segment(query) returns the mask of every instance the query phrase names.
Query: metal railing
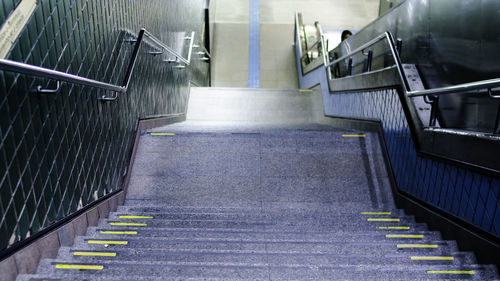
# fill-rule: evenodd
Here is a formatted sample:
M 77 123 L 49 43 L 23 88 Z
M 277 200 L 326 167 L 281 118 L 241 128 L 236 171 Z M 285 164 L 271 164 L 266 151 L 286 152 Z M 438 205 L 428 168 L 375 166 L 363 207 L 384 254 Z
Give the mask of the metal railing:
M 43 94 L 53 94 L 58 92 L 60 87 L 60 82 L 66 82 L 100 89 L 116 93 L 113 97 L 108 97 L 104 95 L 98 98 L 100 101 L 115 101 L 121 93 L 127 93 L 139 52 L 145 36 L 161 48 L 162 52 L 151 52 L 150 54 L 155 55 L 162 54 L 166 51 L 177 58 L 173 61 L 182 63 L 186 65 L 190 65 L 195 34 L 193 31 L 190 37 L 187 37 L 190 41 L 187 59 L 165 44 L 145 29 L 141 29 L 136 39 L 127 41 L 135 43 L 133 53 L 128 65 L 126 74 L 124 79 L 122 85 L 117 85 L 91 79 L 63 72 L 15 61 L 4 59 L 0 59 L 0 70 L 19 73 L 37 77 L 44 78 L 57 81 L 57 85 L 56 89 L 45 89 L 40 86 L 36 88 L 37 92 Z
M 324 35 L 323 34 L 322 28 L 319 22 L 315 22 L 314 26 L 316 29 L 314 42 L 308 42 L 308 34 L 306 29 L 306 25 L 303 24 L 302 18 L 302 14 L 298 12 L 295 12 L 295 23 L 296 35 L 298 39 L 298 48 L 300 61 L 302 68 L 302 73 L 305 74 L 323 65 L 321 61 L 323 57 L 327 56 L 327 52 Z
M 300 13 L 296 12 L 295 13 L 295 29 L 298 43 L 299 53 L 299 58 L 302 58 L 303 54 L 302 47 L 302 45 L 300 41 L 300 26 L 302 23 L 302 18 Z
M 412 91 L 406 78 L 398 50 L 392 35 L 390 32 L 385 32 L 347 54 L 329 63 L 325 62 L 325 66 L 330 74 L 330 67 L 331 67 L 339 63 L 352 58 L 352 56 L 358 53 L 363 52 L 368 48 L 381 41 L 387 41 L 390 51 L 395 63 L 400 80 L 401 79 L 405 93 L 409 97 L 425 96 L 432 95 L 437 96 L 447 94 L 466 92 L 476 90 L 482 90 L 487 89 L 491 97 L 496 98 L 500 98 L 500 96 L 493 94 L 491 90 L 494 88 L 500 87 L 500 78 L 484 80 L 460 84 L 456 85 L 437 88 L 422 90 L 418 90 Z M 371 69 L 371 60 L 368 60 L 368 73 Z

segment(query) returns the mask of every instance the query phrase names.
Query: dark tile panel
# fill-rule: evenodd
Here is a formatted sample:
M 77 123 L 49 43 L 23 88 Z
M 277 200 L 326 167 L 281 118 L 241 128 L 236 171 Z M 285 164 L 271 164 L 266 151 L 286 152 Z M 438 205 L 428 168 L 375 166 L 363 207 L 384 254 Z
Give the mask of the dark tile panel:
M 157 57 L 147 55 L 145 46 L 138 59 L 129 92 L 114 103 L 101 103 L 95 99 L 100 96 L 113 94 L 104 91 L 63 83 L 60 92 L 51 96 L 39 96 L 32 91 L 39 85 L 48 88 L 54 88 L 56 82 L 0 71 L 0 250 L 52 224 L 103 196 L 120 188 L 132 146 L 137 118 L 185 112 L 190 79 L 194 79 L 198 85 L 208 85 L 208 64 L 195 60 L 188 70 L 177 70 Z M 71 73 L 106 82 L 121 84 L 134 45 L 123 41 L 126 33 L 138 34 L 140 28 L 144 27 L 169 45 L 187 55 L 187 41 L 177 42 L 179 32 L 195 32 L 200 35 L 203 23 L 203 0 L 174 1 L 155 0 L 144 3 L 133 0 L 113 0 L 109 1 L 89 0 L 40 0 L 36 9 L 24 32 L 12 48 L 9 59 L 24 62 Z M 13 10 L 18 1 L 6 0 L 0 2 L 0 26 Z M 60 233 L 61 244 L 68 244 L 70 240 L 65 235 L 78 230 L 73 228 Z M 108 212 L 100 208 L 101 215 Z
M 382 121 L 384 135 L 390 160 L 394 171 L 395 179 L 399 188 L 427 202 L 451 213 L 469 222 L 474 225 L 499 236 L 500 234 L 500 179 L 475 172 L 466 168 L 418 156 L 413 143 L 410 138 L 410 130 L 404 114 L 403 109 L 396 90 L 389 89 L 376 91 L 344 94 L 340 93 L 328 95 L 325 110 L 329 115 L 357 118 L 363 118 L 378 119 Z

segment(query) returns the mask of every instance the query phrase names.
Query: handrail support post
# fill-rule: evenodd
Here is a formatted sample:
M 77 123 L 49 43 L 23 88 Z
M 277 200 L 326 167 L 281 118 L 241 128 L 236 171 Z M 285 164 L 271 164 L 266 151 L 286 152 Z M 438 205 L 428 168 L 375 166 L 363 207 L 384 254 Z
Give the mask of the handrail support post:
M 353 63 L 353 59 L 351 56 L 348 61 L 347 74 L 346 76 L 351 76 L 352 74 Z
M 371 49 L 368 53 L 367 62 L 367 72 L 370 72 L 372 67 L 373 53 L 373 52 Z
M 46 89 L 44 88 L 40 85 L 37 86 L 36 91 L 39 94 L 49 94 L 51 95 L 56 94 L 60 91 L 61 85 L 62 83 L 59 81 L 55 81 L 57 82 L 56 87 L 55 89 Z
M 400 57 L 402 53 L 402 49 L 403 41 L 401 38 L 397 38 L 396 43 L 396 49 L 399 55 Z

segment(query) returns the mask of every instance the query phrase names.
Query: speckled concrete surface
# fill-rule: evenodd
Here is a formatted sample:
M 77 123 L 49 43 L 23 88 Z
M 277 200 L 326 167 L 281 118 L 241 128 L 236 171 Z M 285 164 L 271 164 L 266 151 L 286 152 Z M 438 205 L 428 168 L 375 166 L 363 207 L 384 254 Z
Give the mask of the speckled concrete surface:
M 200 108 L 213 93 L 212 103 L 202 110 L 206 115 L 191 112 L 186 122 L 155 129 L 141 136 L 125 205 L 121 206 L 106 219 L 100 219 L 97 226 L 88 228 L 85 236 L 77 237 L 73 245 L 61 248 L 56 259 L 42 260 L 36 275 L 21 275 L 17 280 L 131 280 L 142 281 L 165 280 L 466 280 L 494 280 L 496 273 L 493 267 L 476 265 L 473 254 L 460 252 L 454 241 L 443 241 L 439 232 L 428 231 L 426 225 L 415 222 L 414 218 L 395 208 L 376 135 L 364 132 L 365 138 L 348 138 L 341 135 L 358 133 L 339 130 L 328 125 L 328 120 L 316 114 L 315 92 L 305 96 L 297 91 L 226 91 L 222 93 L 200 90 L 190 98 Z M 285 106 L 272 118 L 258 114 L 264 104 L 269 108 L 279 108 L 280 100 L 293 98 L 294 107 Z M 73 270 L 55 269 L 56 264 L 89 265 L 103 266 L 102 270 Z M 453 260 L 413 261 L 410 256 L 453 256 Z M 464 270 L 474 275 L 427 274 L 427 270 Z M 111 257 L 74 255 L 74 251 L 116 253 Z M 430 248 L 399 248 L 405 244 L 430 245 Z M 391 212 L 387 214 L 362 215 L 364 211 Z M 151 135 L 150 132 L 175 133 L 175 135 Z M 217 103 L 220 98 L 229 99 L 234 94 L 236 99 Z M 419 235 L 410 237 L 386 237 L 390 235 Z M 368 221 L 374 219 L 397 219 L 397 221 Z M 112 241 L 126 241 L 126 245 L 115 245 Z M 382 229 L 395 226 L 408 227 L 404 229 Z M 243 103 L 246 107 L 235 116 Z M 105 241 L 94 245 L 88 241 Z

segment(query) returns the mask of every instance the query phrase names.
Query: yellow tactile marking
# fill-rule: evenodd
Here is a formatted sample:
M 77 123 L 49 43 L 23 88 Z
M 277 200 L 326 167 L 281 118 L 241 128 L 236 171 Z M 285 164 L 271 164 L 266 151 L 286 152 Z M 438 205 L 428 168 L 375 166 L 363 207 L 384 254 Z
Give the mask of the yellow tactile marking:
M 413 235 L 397 234 L 388 234 L 387 233 L 386 238 L 424 238 L 424 235 Z
M 397 248 L 438 248 L 438 245 L 432 244 L 399 244 L 398 243 Z
M 132 223 L 116 222 L 111 222 L 108 224 L 115 226 L 147 226 L 147 224 L 145 223 Z
M 100 231 L 101 234 L 108 234 L 125 235 L 136 235 L 139 233 L 136 231 Z
M 203 30 L 201 34 L 201 43 L 204 44 L 205 27 L 206 23 L 205 25 L 205 22 L 203 22 L 202 30 Z
M 113 252 L 73 252 L 73 255 L 76 256 L 92 256 L 109 257 L 115 257 L 117 254 Z
M 69 264 L 56 264 L 56 268 L 59 269 L 69 269 L 88 270 L 102 270 L 104 267 L 101 265 L 87 265 Z
M 342 134 L 342 137 L 366 137 L 366 135 L 364 134 Z
M 428 261 L 432 261 L 436 260 L 440 261 L 445 260 L 453 261 L 454 259 L 454 257 L 448 256 L 413 256 L 409 258 L 412 260 Z
M 391 215 L 391 212 L 361 212 L 361 215 Z
M 376 229 L 392 230 L 408 230 L 411 228 L 407 226 L 379 226 L 375 228 L 378 228 Z
M 106 244 L 123 245 L 127 245 L 128 243 L 128 241 L 124 241 L 108 240 L 87 240 L 88 244 Z
M 151 216 L 140 216 L 124 215 L 120 215 L 119 218 L 130 219 L 152 219 L 155 217 Z
M 312 92 L 312 90 L 310 89 L 301 89 L 298 91 L 303 92 Z
M 372 222 L 400 222 L 400 219 L 398 218 L 368 218 L 367 221 Z
M 155 136 L 174 136 L 177 134 L 173 133 L 150 133 L 150 135 Z
M 475 273 L 475 271 L 473 270 L 428 270 L 427 273 L 430 274 L 461 274 L 474 275 Z

